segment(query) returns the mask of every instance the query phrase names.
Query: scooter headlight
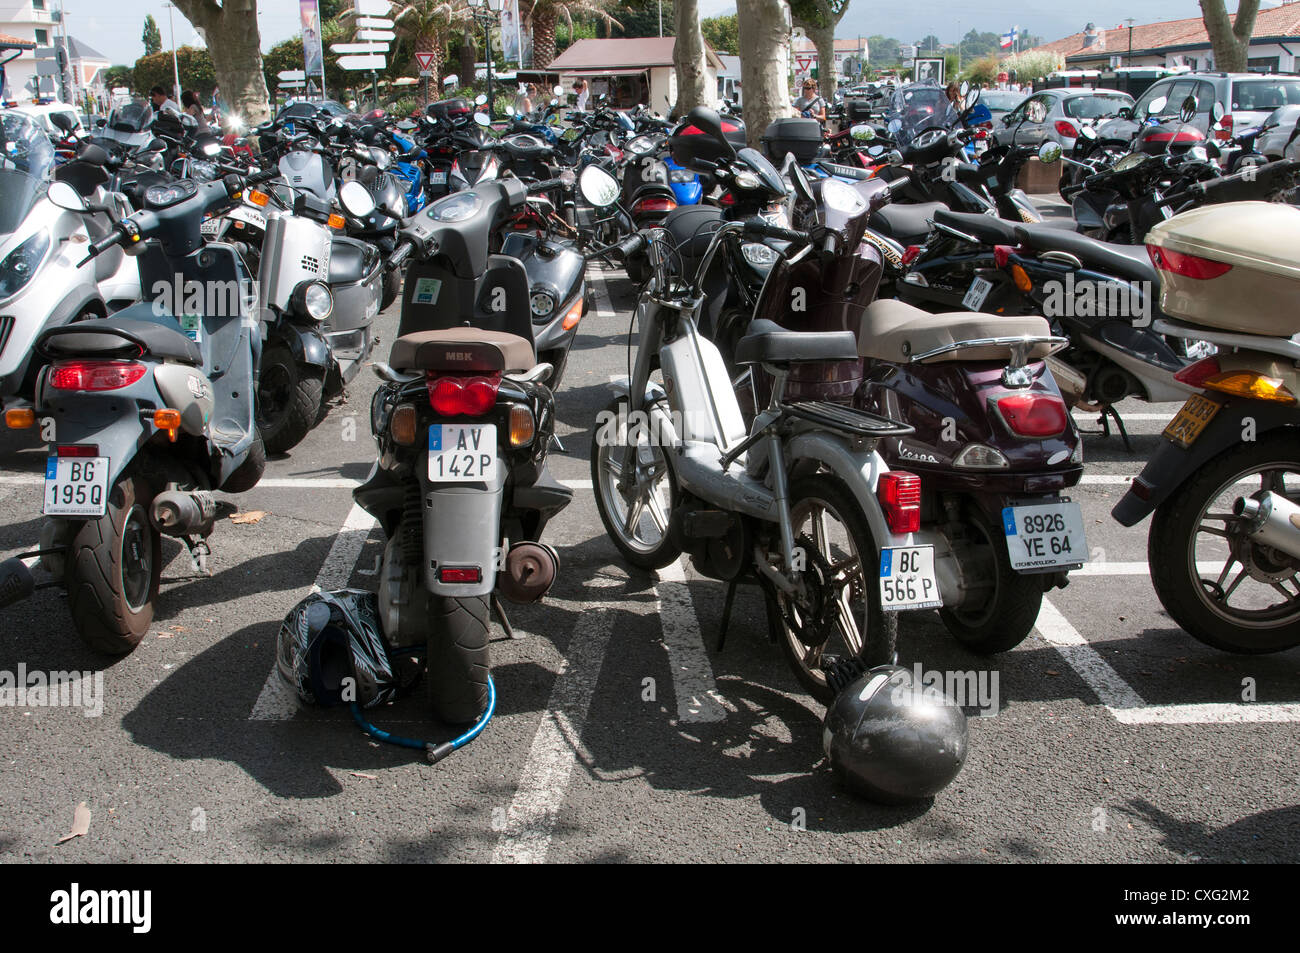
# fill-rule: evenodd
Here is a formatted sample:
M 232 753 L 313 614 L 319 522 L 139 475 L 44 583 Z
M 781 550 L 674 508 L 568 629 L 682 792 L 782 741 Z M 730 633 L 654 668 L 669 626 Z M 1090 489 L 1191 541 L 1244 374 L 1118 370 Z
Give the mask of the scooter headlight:
M 426 213 L 428 217 L 437 221 L 450 224 L 464 221 L 470 218 L 478 211 L 482 204 L 478 195 L 472 192 L 459 192 L 432 204 Z
M 822 184 L 821 198 L 827 206 L 837 211 L 851 215 L 861 212 L 865 207 L 866 203 L 858 192 L 851 186 L 837 179 L 825 179 Z
M 629 151 L 637 155 L 643 155 L 654 151 L 655 146 L 655 142 L 650 136 L 640 136 L 629 141 L 627 147 Z
M 333 302 L 332 294 L 327 285 L 318 281 L 302 282 L 295 290 L 292 303 L 295 311 L 298 315 L 316 322 L 324 321 L 332 312 Z
M 671 182 L 676 183 L 691 183 L 696 181 L 696 173 L 686 169 L 671 169 L 669 177 Z
M 0 263 L 0 300 L 8 298 L 16 294 L 25 287 L 40 268 L 50 247 L 50 238 L 47 230 L 42 229 L 31 236 L 10 252 Z
M 741 247 L 742 254 L 749 263 L 758 267 L 771 267 L 779 258 L 778 252 L 761 243 L 744 243 Z
M 548 317 L 555 311 L 556 301 L 553 295 L 545 291 L 537 291 L 530 296 L 530 305 L 534 319 L 543 319 Z

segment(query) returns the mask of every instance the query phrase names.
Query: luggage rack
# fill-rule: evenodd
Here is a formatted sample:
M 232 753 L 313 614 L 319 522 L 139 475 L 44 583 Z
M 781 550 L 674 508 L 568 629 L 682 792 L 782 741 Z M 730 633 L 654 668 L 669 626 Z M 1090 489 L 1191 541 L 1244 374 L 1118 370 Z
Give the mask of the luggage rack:
M 850 433 L 857 436 L 878 438 L 904 436 L 914 433 L 914 427 L 865 411 L 848 406 L 824 401 L 801 401 L 784 405 L 784 409 L 791 415 L 828 428 Z

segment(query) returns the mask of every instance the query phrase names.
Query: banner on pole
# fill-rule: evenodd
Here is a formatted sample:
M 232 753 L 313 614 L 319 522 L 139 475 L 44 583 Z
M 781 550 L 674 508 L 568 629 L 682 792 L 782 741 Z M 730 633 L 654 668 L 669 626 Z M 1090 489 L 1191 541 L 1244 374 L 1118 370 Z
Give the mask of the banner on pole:
M 318 0 L 299 0 L 305 71 L 309 77 L 320 76 L 322 89 L 324 88 L 324 68 Z

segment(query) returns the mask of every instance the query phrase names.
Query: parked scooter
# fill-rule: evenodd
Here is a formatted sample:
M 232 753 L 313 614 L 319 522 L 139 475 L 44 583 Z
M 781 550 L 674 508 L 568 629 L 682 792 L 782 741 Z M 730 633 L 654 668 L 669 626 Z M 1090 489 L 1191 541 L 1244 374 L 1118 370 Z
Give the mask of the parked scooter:
M 91 319 L 45 331 L 35 347 L 51 365 L 38 378 L 34 408 L 6 412 L 9 427 L 33 427 L 40 417 L 53 417 L 56 429 L 47 463 L 40 553 L 42 566 L 65 587 L 75 632 L 90 647 L 109 654 L 127 653 L 138 644 L 152 622 L 162 566 L 160 535 L 179 537 L 187 546 L 198 570 L 204 572 L 216 509 L 212 491 L 243 492 L 259 482 L 266 458 L 255 423 L 253 392 L 261 346 L 255 314 L 256 290 L 236 251 L 229 245 L 204 242 L 199 230 L 203 218 L 241 196 L 243 186 L 234 178 L 205 184 L 184 181 L 148 190 L 144 209 L 119 222 L 108 235 L 89 246 L 87 259 L 121 246 L 137 254 L 144 288 L 168 292 L 105 319 Z M 16 559 L 5 562 L 0 592 L 21 597 L 35 586 L 28 568 Z M 69 184 L 51 184 L 48 199 L 68 212 L 89 213 L 87 203 Z
M 558 573 L 558 554 L 540 541 L 548 521 L 569 503 L 573 492 L 553 478 L 546 467 L 546 454 L 554 426 L 553 394 L 547 383 L 554 369 L 536 360 L 524 268 L 516 259 L 487 253 L 491 232 L 503 216 L 523 205 L 527 190 L 518 180 L 506 179 L 439 199 L 404 225 L 391 268 L 410 258 L 399 333 L 386 364 L 375 365 L 382 383 L 372 402 L 372 427 L 381 454 L 365 483 L 353 492 L 358 503 L 380 521 L 387 539 L 380 571 L 380 602 L 385 636 L 394 647 L 424 651 L 431 706 L 438 718 L 451 723 L 473 722 L 487 708 L 489 693 L 489 610 L 509 627 L 497 595 L 528 603 L 544 597 Z M 505 309 L 493 309 L 494 289 L 504 289 Z M 346 198 L 358 213 L 367 193 Z
M 1111 514 L 1121 525 L 1132 526 L 1153 514 L 1147 543 L 1152 582 L 1162 605 L 1179 625 L 1198 640 L 1221 650 L 1253 654 L 1285 650 L 1300 644 L 1300 367 L 1295 289 L 1300 267 L 1293 239 L 1300 229 L 1300 209 L 1275 203 L 1242 202 L 1196 209 L 1155 226 L 1146 236 L 1151 258 L 1162 273 L 1161 306 L 1167 317 L 1155 321 L 1157 331 L 1213 342 L 1220 351 L 1180 371 L 1179 380 L 1196 391 L 1164 430 L 1162 442 Z

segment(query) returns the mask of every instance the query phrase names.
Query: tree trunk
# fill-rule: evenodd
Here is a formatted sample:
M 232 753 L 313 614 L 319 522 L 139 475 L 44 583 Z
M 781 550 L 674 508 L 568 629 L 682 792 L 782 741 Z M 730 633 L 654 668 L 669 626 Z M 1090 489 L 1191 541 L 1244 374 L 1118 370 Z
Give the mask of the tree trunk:
M 251 127 L 271 118 L 262 64 L 256 0 L 225 0 L 221 6 L 212 0 L 175 0 L 177 8 L 194 27 L 203 32 L 223 101 Z
M 475 28 L 472 26 L 465 29 L 460 53 L 459 66 L 460 85 L 465 86 L 474 81 L 476 77 L 476 65 L 477 55 Z
M 677 100 L 671 112 L 672 118 L 680 117 L 696 106 L 712 104 L 714 98 L 707 88 L 707 61 L 699 17 L 698 0 L 674 0 L 676 42 L 674 46 L 674 62 L 677 84 Z
M 1214 69 L 1227 72 L 1243 72 L 1247 70 L 1249 46 L 1259 6 L 1259 0 L 1239 0 L 1235 21 L 1228 16 L 1224 0 L 1200 0 L 1203 21 L 1210 39 L 1214 56 Z
M 790 116 L 788 81 L 789 61 L 789 28 L 784 0 L 737 0 L 744 120 L 746 124 L 748 145 L 759 148 L 763 132 L 774 119 Z
M 413 54 L 432 54 L 433 58 L 429 68 L 433 75 L 427 80 L 427 87 L 431 90 L 435 100 L 440 98 L 443 59 L 444 55 L 443 45 L 439 37 L 427 34 L 413 37 L 413 47 L 412 68 L 418 77 L 420 66 Z M 429 101 L 425 95 L 426 82 L 422 82 L 417 88 L 417 98 L 422 106 Z
M 556 9 L 552 6 L 548 5 L 539 9 L 535 5 L 532 16 L 533 36 L 533 68 L 538 70 L 546 68 L 556 56 Z
M 818 78 L 820 94 L 829 107 L 833 102 L 836 89 L 836 77 L 834 55 L 834 27 L 826 28 L 813 28 L 805 27 L 805 32 L 816 48 L 818 59 Z

